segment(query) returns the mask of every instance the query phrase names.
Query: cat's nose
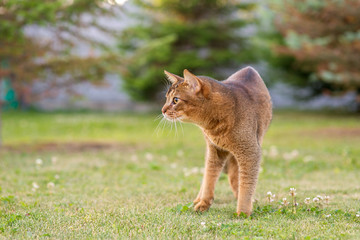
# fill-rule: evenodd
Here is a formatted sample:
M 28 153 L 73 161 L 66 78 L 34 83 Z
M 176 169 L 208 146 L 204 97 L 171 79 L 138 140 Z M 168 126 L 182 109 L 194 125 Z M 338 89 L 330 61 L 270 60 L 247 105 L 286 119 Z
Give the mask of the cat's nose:
M 165 114 L 167 110 L 167 107 L 164 106 L 162 109 L 162 113 Z

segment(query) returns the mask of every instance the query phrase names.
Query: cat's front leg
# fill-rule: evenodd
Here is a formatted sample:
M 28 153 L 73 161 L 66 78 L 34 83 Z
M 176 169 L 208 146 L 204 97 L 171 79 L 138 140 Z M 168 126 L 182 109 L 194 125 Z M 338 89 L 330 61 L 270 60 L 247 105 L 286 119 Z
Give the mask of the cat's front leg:
M 205 170 L 202 185 L 199 193 L 200 197 L 196 198 L 194 202 L 198 201 L 194 207 L 195 211 L 200 211 L 202 212 L 208 210 L 213 202 L 215 186 L 224 165 L 224 160 L 219 158 L 216 147 L 208 143 L 206 162 L 205 163 Z
M 197 196 L 194 200 L 193 202 L 194 206 L 198 203 L 200 202 L 202 193 L 202 190 L 203 186 L 202 188 L 203 183 L 203 179 L 202 181 L 199 192 Z

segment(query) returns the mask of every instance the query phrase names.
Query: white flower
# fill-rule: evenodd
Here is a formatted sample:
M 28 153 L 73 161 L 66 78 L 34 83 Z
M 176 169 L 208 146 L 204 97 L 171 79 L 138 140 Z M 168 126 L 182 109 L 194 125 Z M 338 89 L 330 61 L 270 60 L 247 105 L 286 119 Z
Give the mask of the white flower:
M 131 157 L 131 161 L 136 162 L 138 161 L 138 159 L 137 155 L 133 154 Z
M 55 177 L 55 179 L 59 179 L 61 177 L 57 174 L 53 177 Z
M 53 182 L 49 182 L 47 185 L 47 189 L 48 187 L 50 189 L 55 187 L 55 184 Z
M 282 205 L 286 206 L 290 203 L 287 201 L 287 198 L 283 198 L 281 204 L 284 204 Z
M 304 203 L 306 204 L 310 204 L 310 198 L 305 198 Z
M 290 193 L 288 193 L 292 196 L 296 196 L 296 189 L 294 188 L 290 188 Z
M 221 226 L 221 223 L 217 223 L 217 226 Z
M 328 218 L 332 215 L 330 214 L 324 216 L 327 218 Z
M 309 155 L 305 156 L 303 160 L 305 163 L 310 162 L 314 160 L 314 157 Z
M 277 156 L 278 155 L 278 151 L 276 146 L 271 146 L 269 150 L 269 156 L 273 158 Z
M 291 154 L 293 158 L 294 158 L 298 157 L 299 153 L 299 151 L 295 149 L 295 150 L 292 151 Z
M 326 204 L 329 202 L 330 197 L 328 196 L 324 196 L 324 200 Z
M 34 189 L 38 189 L 39 187 L 39 185 L 35 182 L 33 182 L 32 185 Z
M 151 161 L 153 160 L 153 155 L 150 153 L 146 153 L 145 156 L 146 160 Z
M 184 152 L 181 150 L 177 151 L 178 158 L 179 157 L 183 157 L 184 156 Z
M 200 172 L 200 169 L 197 167 L 195 167 L 191 169 L 190 172 L 192 174 L 196 174 Z
M 36 162 L 36 165 L 40 166 L 40 165 L 44 164 L 43 163 L 42 159 L 38 158 L 40 159 L 36 159 L 35 164 Z
M 51 159 L 52 164 L 56 164 L 57 162 L 57 157 L 53 156 Z
M 355 217 L 360 217 L 360 213 L 359 213 L 355 215 L 357 216 Z
M 323 200 L 323 197 L 319 195 L 315 196 L 321 201 Z
M 205 222 L 201 222 L 201 225 L 205 227 L 206 222 L 205 224 Z
M 318 203 L 320 201 L 318 197 L 314 197 L 316 198 L 313 198 L 313 202 Z
M 269 202 L 273 202 L 275 197 L 275 194 L 271 194 L 273 193 L 269 191 L 268 193 L 267 191 L 267 197 Z

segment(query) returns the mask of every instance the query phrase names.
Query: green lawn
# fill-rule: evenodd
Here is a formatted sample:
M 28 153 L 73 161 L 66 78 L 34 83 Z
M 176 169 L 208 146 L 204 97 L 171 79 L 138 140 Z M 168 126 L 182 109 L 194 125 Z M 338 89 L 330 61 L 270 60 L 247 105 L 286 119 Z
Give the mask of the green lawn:
M 201 132 L 194 126 L 187 124 L 177 125 L 177 131 L 169 125 L 156 130 L 159 121 L 154 121 L 157 115 L 77 113 L 15 113 L 4 113 L 3 120 L 3 138 L 5 146 L 0 153 L 0 239 L 22 239 L 26 238 L 73 239 L 112 238 L 129 239 L 237 239 L 241 238 L 250 239 L 360 239 L 360 217 L 355 216 L 360 210 L 360 116 L 323 113 L 277 112 L 264 142 L 264 159 L 257 189 L 253 215 L 249 218 L 235 217 L 236 203 L 228 184 L 226 174 L 220 177 L 215 194 L 215 202 L 208 212 L 201 214 L 195 213 L 189 205 L 196 196 L 201 180 L 205 146 Z M 290 202 L 289 187 L 297 188 L 296 200 L 299 204 L 295 211 L 291 206 L 284 206 L 280 203 L 285 196 Z M 313 203 L 313 198 L 318 195 L 330 197 L 329 203 Z M 266 195 L 269 190 L 276 195 L 274 201 L 269 203 Z M 306 197 L 312 199 L 309 205 L 303 204 Z M 42 164 L 37 164 L 36 159 L 41 159 Z

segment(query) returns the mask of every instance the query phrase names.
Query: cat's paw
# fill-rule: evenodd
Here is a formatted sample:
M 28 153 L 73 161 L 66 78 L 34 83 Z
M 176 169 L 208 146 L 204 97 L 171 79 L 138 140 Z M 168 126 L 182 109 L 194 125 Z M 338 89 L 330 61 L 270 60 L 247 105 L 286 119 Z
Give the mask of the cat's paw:
M 200 198 L 196 198 L 193 202 L 194 207 L 196 205 L 201 201 Z
M 246 215 L 246 217 L 249 217 L 251 215 L 251 211 L 239 211 L 241 212 L 237 212 L 237 216 L 242 216 Z
M 209 201 L 201 200 L 195 205 L 194 210 L 197 211 L 203 212 L 209 209 L 211 205 L 211 202 Z

